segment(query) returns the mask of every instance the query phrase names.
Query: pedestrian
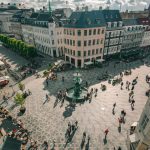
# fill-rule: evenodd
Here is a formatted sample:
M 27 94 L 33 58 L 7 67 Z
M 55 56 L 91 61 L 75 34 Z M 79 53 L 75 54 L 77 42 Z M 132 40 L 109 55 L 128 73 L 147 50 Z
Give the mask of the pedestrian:
M 132 83 L 128 82 L 128 87 L 127 88 L 129 92 L 130 89 L 130 84 Z
M 107 135 L 109 131 L 107 128 L 104 132 L 105 134 L 105 140 L 107 137 Z
M 47 77 L 46 82 L 46 83 L 47 88 L 49 84 L 48 79 Z
M 121 147 L 119 146 L 118 150 L 121 150 Z
M 75 121 L 75 125 L 77 129 L 78 123 L 78 121 Z
M 121 91 L 123 88 L 122 89 L 123 86 L 123 82 L 121 82 Z
M 127 80 L 126 83 L 126 89 L 128 89 L 129 82 Z
M 83 139 L 87 138 L 86 137 L 86 132 L 83 132 Z
M 49 97 L 47 93 L 46 96 L 46 101 L 48 101 Z
M 133 91 L 134 90 L 134 86 L 133 84 L 131 90 Z
M 86 80 L 86 86 L 88 89 L 88 82 Z
M 64 82 L 64 76 L 62 76 L 62 82 Z
M 135 101 L 134 98 L 131 102 L 131 106 L 133 109 Z

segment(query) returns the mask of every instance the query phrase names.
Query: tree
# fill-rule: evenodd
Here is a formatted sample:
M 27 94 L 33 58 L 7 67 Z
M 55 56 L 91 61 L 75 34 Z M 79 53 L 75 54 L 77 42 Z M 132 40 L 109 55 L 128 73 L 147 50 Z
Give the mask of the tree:
M 22 93 L 17 93 L 15 97 L 14 98 L 16 104 L 21 106 L 22 109 L 23 107 L 24 102 L 25 104 L 25 98 L 24 98 Z
M 32 58 L 30 57 L 35 57 L 37 55 L 35 47 L 32 45 L 28 45 L 27 48 L 27 57 Z
M 22 92 L 25 88 L 25 85 L 20 82 L 18 85 L 19 88 Z

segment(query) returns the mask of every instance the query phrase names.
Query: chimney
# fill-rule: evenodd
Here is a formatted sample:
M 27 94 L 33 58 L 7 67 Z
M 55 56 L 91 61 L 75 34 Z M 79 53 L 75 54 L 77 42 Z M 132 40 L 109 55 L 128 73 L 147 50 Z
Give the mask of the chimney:
M 99 10 L 102 10 L 102 6 L 101 7 L 100 5 Z

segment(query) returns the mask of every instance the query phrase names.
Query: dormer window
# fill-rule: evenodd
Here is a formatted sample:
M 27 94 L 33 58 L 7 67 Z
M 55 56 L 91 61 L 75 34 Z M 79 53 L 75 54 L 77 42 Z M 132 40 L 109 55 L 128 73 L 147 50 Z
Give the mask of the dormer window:
M 108 22 L 107 24 L 108 28 L 111 28 L 111 22 Z
M 100 19 L 98 17 L 96 20 L 97 25 L 98 24 L 100 23 Z
M 122 21 L 119 21 L 119 27 L 122 27 L 122 23 L 123 25 Z
M 75 24 L 77 20 L 75 19 L 73 19 L 72 23 Z
M 90 26 L 91 22 L 91 21 L 88 17 L 87 22 Z
M 117 22 L 114 22 L 114 27 L 117 27 Z

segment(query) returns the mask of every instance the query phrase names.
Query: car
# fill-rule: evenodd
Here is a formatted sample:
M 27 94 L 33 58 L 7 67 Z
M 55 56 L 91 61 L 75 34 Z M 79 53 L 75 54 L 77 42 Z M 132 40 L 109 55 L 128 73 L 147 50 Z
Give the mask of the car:
M 9 76 L 2 76 L 4 77 L 0 77 L 0 86 L 4 86 L 8 84 L 9 82 Z

